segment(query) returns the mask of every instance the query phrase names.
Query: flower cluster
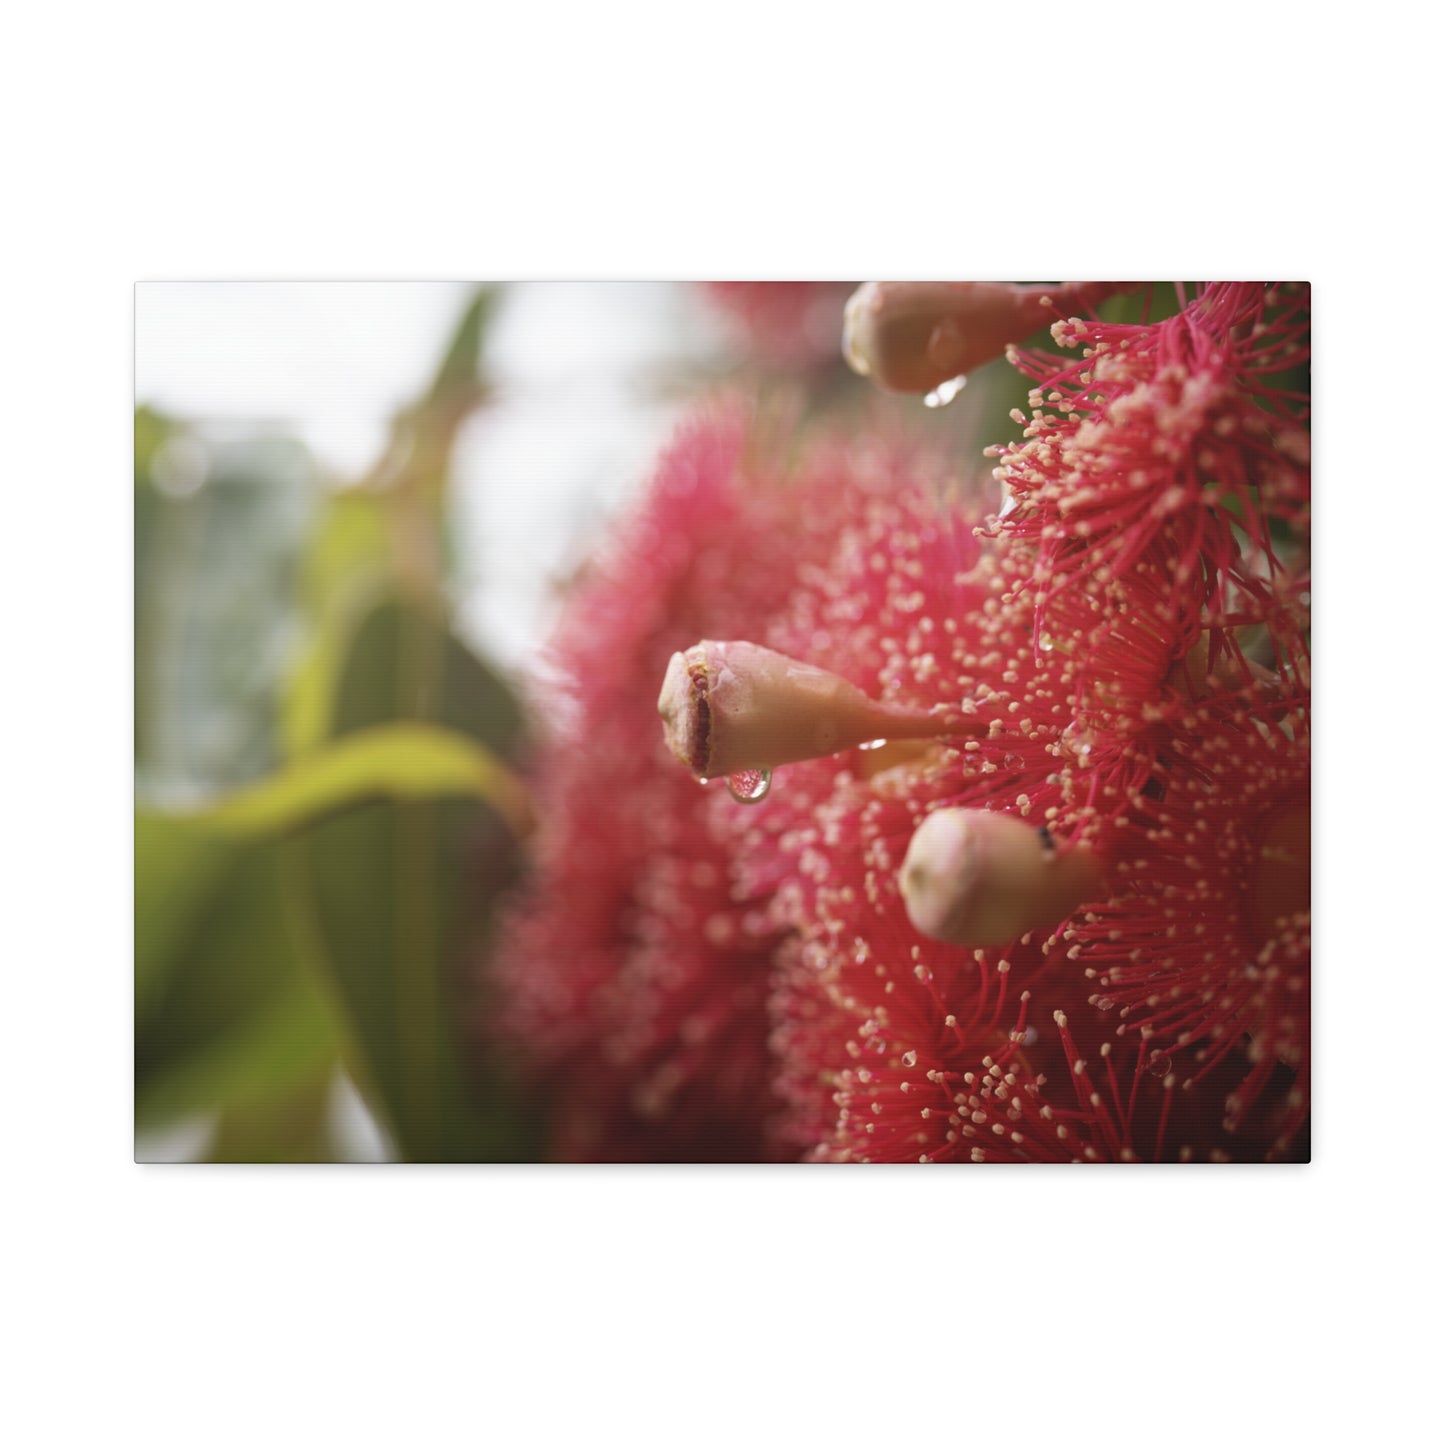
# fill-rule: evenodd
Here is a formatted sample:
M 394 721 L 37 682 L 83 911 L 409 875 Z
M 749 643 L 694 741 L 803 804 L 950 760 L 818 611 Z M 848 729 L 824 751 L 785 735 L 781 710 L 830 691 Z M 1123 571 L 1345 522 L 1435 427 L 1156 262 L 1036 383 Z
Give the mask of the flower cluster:
M 1309 832 L 1308 529 L 1307 288 L 1256 284 L 1204 285 L 1162 322 L 1107 325 L 1087 309 L 1118 288 L 906 287 L 850 305 L 849 357 L 860 369 L 932 388 L 939 368 L 1002 346 L 1035 385 L 1021 440 L 991 449 L 1005 502 L 993 517 L 922 456 L 814 444 L 788 476 L 749 450 L 744 419 L 715 416 L 680 434 L 644 503 L 573 603 L 556 658 L 574 709 L 539 769 L 545 836 L 531 888 L 511 928 L 502 977 L 506 1031 L 551 1099 L 556 1158 L 928 1161 L 1296 1159 L 1309 1155 Z M 1051 304 L 1059 352 L 1013 350 Z

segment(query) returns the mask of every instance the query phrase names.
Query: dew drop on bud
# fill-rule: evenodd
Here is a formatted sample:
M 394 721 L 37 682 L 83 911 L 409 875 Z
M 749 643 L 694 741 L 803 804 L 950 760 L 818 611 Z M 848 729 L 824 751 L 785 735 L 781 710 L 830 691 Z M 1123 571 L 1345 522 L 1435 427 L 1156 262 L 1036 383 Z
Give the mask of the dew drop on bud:
M 966 385 L 967 377 L 960 375 L 941 383 L 923 397 L 924 406 L 933 409 L 946 407 L 956 398 Z
M 772 777 L 771 771 L 766 769 L 747 769 L 730 774 L 727 779 L 727 789 L 733 798 L 740 802 L 752 804 L 759 802 L 766 797 L 770 789 Z

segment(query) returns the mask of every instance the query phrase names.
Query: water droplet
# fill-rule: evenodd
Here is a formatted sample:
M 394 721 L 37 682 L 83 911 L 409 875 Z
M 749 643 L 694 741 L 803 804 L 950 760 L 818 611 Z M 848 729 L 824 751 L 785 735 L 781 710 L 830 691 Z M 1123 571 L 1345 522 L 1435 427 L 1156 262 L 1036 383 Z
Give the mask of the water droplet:
M 1169 1054 L 1161 1050 L 1153 1050 L 1150 1055 L 1146 1066 L 1151 1074 L 1158 1078 L 1164 1078 L 1172 1072 L 1172 1060 Z
M 729 775 L 727 779 L 727 788 L 733 798 L 742 803 L 756 803 L 765 798 L 770 790 L 772 775 L 771 771 L 766 769 L 747 769 Z
M 1043 652 L 1048 652 L 1053 650 L 1055 645 L 1051 637 L 1046 634 L 1040 636 L 1039 641 L 1039 649 Z
M 712 780 L 706 777 L 700 777 L 696 779 L 701 787 L 707 787 Z
M 859 750 L 868 751 L 876 750 L 886 745 L 887 739 L 881 738 L 858 744 Z
M 1098 1009 L 1105 1012 L 1111 1011 L 1116 1005 L 1116 1001 L 1113 997 L 1106 995 L 1096 995 L 1090 1000 L 1094 1005 Z
M 925 407 L 935 409 L 945 407 L 951 403 L 963 389 L 967 381 L 967 376 L 958 376 L 941 383 L 923 398 Z
M 1023 759 L 1017 754 L 1013 753 L 1005 754 L 1003 761 L 1005 767 L 1014 771 L 1019 771 L 1023 769 L 1024 765 Z

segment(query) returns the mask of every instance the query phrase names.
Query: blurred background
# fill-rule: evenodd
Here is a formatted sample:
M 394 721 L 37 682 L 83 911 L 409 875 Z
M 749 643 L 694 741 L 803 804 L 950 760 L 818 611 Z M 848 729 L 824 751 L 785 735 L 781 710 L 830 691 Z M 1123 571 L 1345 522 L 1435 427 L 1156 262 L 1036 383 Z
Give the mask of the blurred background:
M 530 808 L 526 789 L 527 689 L 565 588 L 688 407 L 717 390 L 746 391 L 793 423 L 882 417 L 948 449 L 962 470 L 986 474 L 980 451 L 1027 389 L 1003 363 L 981 370 L 947 410 L 879 395 L 843 367 L 838 351 L 847 283 L 141 283 L 135 293 L 135 933 L 136 1157 L 140 1160 L 522 1160 L 536 1157 L 536 1121 L 476 1045 L 475 960 L 485 957 L 500 902 L 525 867 Z

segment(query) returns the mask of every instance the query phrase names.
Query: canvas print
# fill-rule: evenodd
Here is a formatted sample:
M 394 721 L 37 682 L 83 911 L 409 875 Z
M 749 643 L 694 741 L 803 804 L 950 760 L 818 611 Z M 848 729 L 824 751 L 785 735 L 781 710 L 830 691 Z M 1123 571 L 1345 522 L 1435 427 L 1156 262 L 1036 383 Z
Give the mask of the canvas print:
M 136 290 L 135 519 L 135 1157 L 140 1161 L 557 1163 L 1299 1163 L 1310 1159 L 1310 288 L 1305 282 L 142 283 Z

